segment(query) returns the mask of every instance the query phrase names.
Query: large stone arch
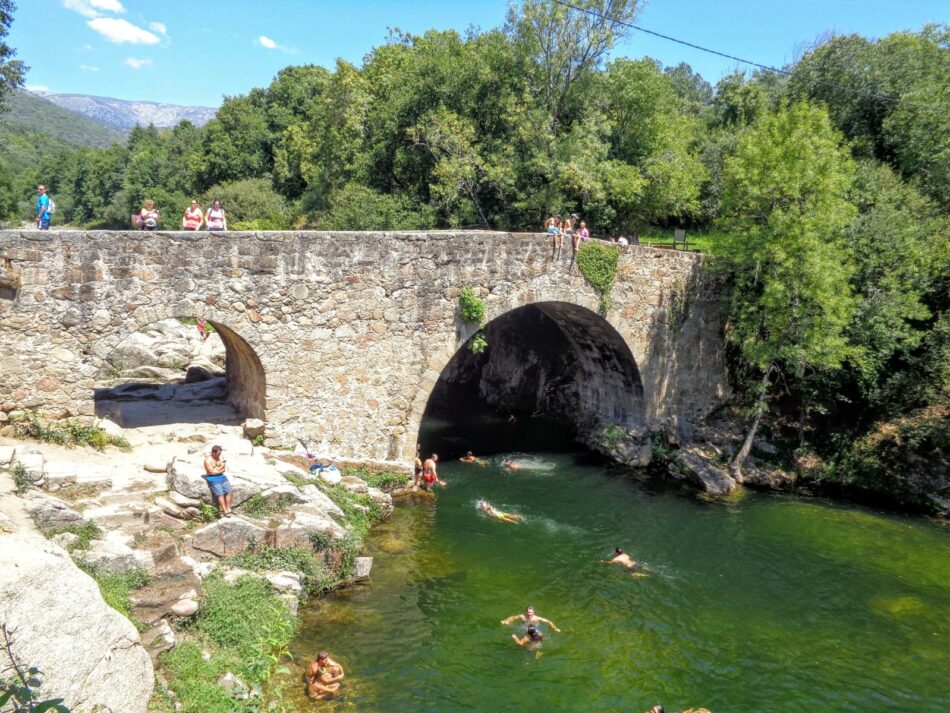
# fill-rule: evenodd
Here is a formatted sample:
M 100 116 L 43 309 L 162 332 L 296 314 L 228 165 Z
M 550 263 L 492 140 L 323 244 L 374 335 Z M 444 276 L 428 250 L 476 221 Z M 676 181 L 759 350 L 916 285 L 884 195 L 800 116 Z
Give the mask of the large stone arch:
M 579 431 L 590 432 L 607 423 L 614 423 L 632 427 L 643 427 L 646 413 L 642 380 L 636 360 L 624 338 L 608 320 L 589 307 L 572 301 L 552 299 L 516 304 L 508 309 L 494 310 L 494 316 L 486 322 L 485 330 L 502 321 L 514 319 L 529 310 L 537 310 L 553 322 L 570 347 L 581 371 L 579 380 L 582 392 L 578 401 L 580 407 L 574 416 L 574 423 Z M 425 388 L 421 389 L 414 403 L 408 430 L 412 434 L 419 433 L 430 401 L 441 377 L 462 354 L 475 330 L 459 325 L 455 349 L 444 349 L 432 355 Z
M 218 333 L 226 349 L 226 373 L 229 401 L 241 417 L 265 419 L 267 377 L 255 344 L 257 335 L 244 330 L 240 332 L 228 324 L 232 316 L 213 306 L 186 301 L 145 310 L 137 309 L 117 325 L 95 325 L 96 316 L 92 320 L 94 325 L 101 329 L 102 334 L 92 345 L 88 358 L 91 367 L 97 372 L 101 370 L 108 357 L 117 346 L 135 332 L 152 323 L 170 318 L 204 318 Z

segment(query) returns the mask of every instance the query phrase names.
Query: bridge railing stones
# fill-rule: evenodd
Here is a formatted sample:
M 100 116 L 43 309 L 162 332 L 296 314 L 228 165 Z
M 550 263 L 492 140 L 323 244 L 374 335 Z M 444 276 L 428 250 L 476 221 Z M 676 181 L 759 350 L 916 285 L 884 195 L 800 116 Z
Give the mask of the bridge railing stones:
M 299 437 L 315 451 L 327 456 L 410 462 L 428 395 L 465 335 L 456 322 L 458 291 L 468 285 L 486 302 L 489 320 L 527 303 L 563 302 L 597 312 L 598 294 L 572 267 L 569 251 L 553 263 L 548 235 L 471 231 L 389 232 L 262 232 L 248 233 L 0 231 L 0 266 L 18 282 L 15 289 L 0 287 L 0 414 L 30 407 L 61 415 L 91 415 L 93 387 L 115 345 L 148 323 L 171 317 L 202 317 L 233 332 L 229 353 L 239 409 L 266 419 L 271 442 L 289 444 Z M 727 394 L 717 290 L 700 275 L 701 255 L 633 246 L 622 252 L 608 321 L 628 345 L 642 379 L 644 419 L 653 423 L 674 415 L 694 418 L 708 412 Z

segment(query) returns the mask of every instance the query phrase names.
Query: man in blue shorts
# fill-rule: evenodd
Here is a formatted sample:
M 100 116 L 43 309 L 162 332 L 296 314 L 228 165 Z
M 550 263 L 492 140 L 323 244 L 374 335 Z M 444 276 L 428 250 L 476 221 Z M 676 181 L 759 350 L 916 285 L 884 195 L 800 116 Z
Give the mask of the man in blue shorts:
M 218 507 L 224 517 L 232 517 L 231 504 L 233 496 L 233 488 L 225 475 L 226 461 L 221 457 L 222 449 L 219 445 L 214 445 L 211 450 L 211 454 L 205 458 L 204 465 L 207 472 L 204 476 L 212 495 L 212 499 Z
M 38 229 L 43 230 L 50 230 L 49 196 L 46 193 L 46 189 L 44 185 L 39 185 L 37 189 L 39 196 L 36 203 L 36 221 Z

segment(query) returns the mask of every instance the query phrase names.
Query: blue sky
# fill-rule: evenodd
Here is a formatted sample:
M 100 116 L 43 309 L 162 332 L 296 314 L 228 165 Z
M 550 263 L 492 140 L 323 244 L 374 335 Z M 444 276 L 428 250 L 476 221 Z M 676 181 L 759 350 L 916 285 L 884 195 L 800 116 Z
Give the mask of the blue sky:
M 419 34 L 428 28 L 463 30 L 472 25 L 487 29 L 504 23 L 507 0 L 143 0 L 19 0 L 9 40 L 30 68 L 27 85 L 52 91 L 216 107 L 224 95 L 241 94 L 256 86 L 266 86 L 279 69 L 291 64 L 332 65 L 338 57 L 358 64 L 371 48 L 385 41 L 388 26 Z M 804 46 L 826 31 L 878 37 L 900 29 L 918 29 L 927 21 L 950 22 L 950 0 L 650 0 L 638 20 L 644 27 L 775 67 L 793 60 Z M 649 55 L 668 65 L 686 61 L 714 83 L 736 63 L 635 32 L 613 54 L 635 57 Z

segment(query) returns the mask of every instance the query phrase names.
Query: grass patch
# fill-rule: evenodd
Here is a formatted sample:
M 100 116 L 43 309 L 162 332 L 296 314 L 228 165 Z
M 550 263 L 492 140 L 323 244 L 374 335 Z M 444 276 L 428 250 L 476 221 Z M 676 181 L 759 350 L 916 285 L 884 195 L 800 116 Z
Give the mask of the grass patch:
M 189 638 L 160 657 L 168 678 L 168 683 L 182 705 L 182 713 L 249 713 L 263 710 L 259 695 L 245 702 L 235 700 L 215 683 L 224 672 L 232 672 L 259 693 L 284 657 L 288 655 L 287 647 L 295 632 L 296 621 L 281 599 L 272 591 L 269 583 L 256 577 L 242 577 L 230 585 L 221 578 L 213 575 L 204 581 L 205 595 L 200 612 L 182 634 Z M 202 655 L 202 649 L 211 653 L 207 661 Z
M 241 511 L 249 516 L 257 518 L 263 518 L 275 514 L 284 512 L 296 503 L 297 499 L 292 494 L 282 494 L 276 499 L 268 500 L 262 497 L 258 492 L 252 496 L 240 505 Z
M 70 552 L 88 550 L 91 540 L 101 537 L 103 533 L 100 527 L 92 522 L 87 522 L 81 525 L 74 525 L 63 528 L 58 528 L 44 531 L 44 535 L 49 539 L 57 535 L 65 533 L 70 533 L 79 537 L 78 541 L 65 549 Z
M 310 480 L 298 474 L 288 472 L 282 475 L 286 480 L 296 487 L 301 488 L 309 484 L 316 484 L 316 480 Z
M 255 572 L 288 570 L 300 573 L 302 577 L 301 583 L 306 597 L 313 596 L 329 588 L 335 580 L 327 568 L 325 559 L 318 557 L 314 551 L 303 548 L 280 549 L 259 543 L 255 543 L 246 550 L 227 559 L 225 563 Z
M 125 438 L 112 436 L 103 429 L 91 425 L 87 426 L 70 419 L 54 422 L 48 422 L 40 418 L 35 411 L 29 411 L 12 420 L 17 438 L 36 440 L 58 445 L 77 446 L 89 446 L 101 452 L 111 445 L 127 452 L 132 448 Z
M 687 246 L 688 250 L 707 254 L 711 254 L 717 241 L 721 239 L 724 233 L 713 230 L 686 230 Z M 673 229 L 663 229 L 650 227 L 638 235 L 641 245 L 658 245 L 673 246 Z
M 409 474 L 390 471 L 373 472 L 360 468 L 346 471 L 346 475 L 356 476 L 365 481 L 369 486 L 384 490 L 407 485 L 410 481 Z
M 130 592 L 146 585 L 149 581 L 149 575 L 143 570 L 136 570 L 121 574 L 106 573 L 78 558 L 77 565 L 94 579 L 99 587 L 102 597 L 109 606 L 129 619 L 142 632 L 145 628 L 141 623 L 132 618 L 131 612 L 132 606 L 130 599 Z

